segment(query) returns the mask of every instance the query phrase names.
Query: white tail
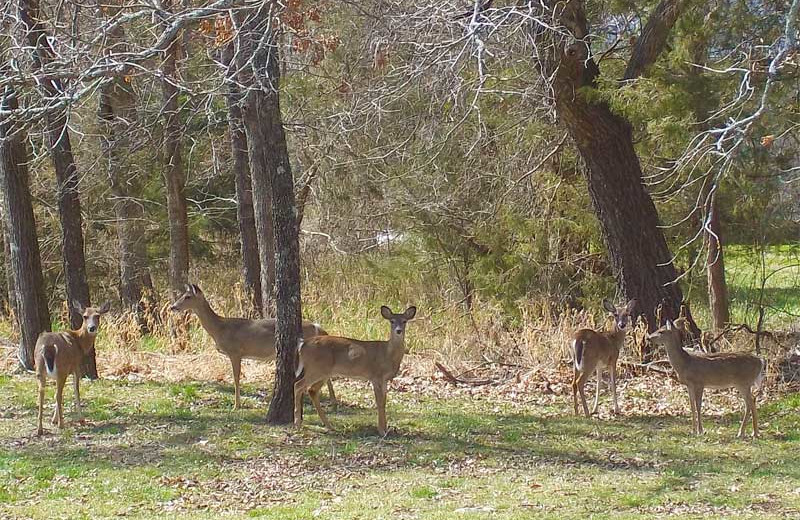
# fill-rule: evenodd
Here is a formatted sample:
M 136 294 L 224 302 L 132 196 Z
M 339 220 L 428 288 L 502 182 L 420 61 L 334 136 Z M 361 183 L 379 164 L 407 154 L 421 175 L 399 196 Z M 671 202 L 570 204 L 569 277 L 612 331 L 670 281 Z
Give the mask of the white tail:
M 574 334 L 572 344 L 574 359 L 574 375 L 572 385 L 574 410 L 575 414 L 579 415 L 578 399 L 579 395 L 585 415 L 589 418 L 590 414 L 586 401 L 584 389 L 586 383 L 591 374 L 596 371 L 597 386 L 593 408 L 591 414 L 596 413 L 598 406 L 600 386 L 603 368 L 609 370 L 614 413 L 619 413 L 616 389 L 616 365 L 620 350 L 624 343 L 624 339 L 631 315 L 636 304 L 636 300 L 631 300 L 626 306 L 616 307 L 609 300 L 603 299 L 603 307 L 613 318 L 612 330 L 599 332 L 591 329 L 581 329 Z
M 390 338 L 386 341 L 364 341 L 332 336 L 318 336 L 307 340 L 299 351 L 299 371 L 302 367 L 303 375 L 295 384 L 295 425 L 299 428 L 302 424 L 302 397 L 307 391 L 323 424 L 328 428 L 332 428 L 319 402 L 318 392 L 323 382 L 334 376 L 341 376 L 350 378 L 365 379 L 372 383 L 378 411 L 378 429 L 381 435 L 385 435 L 387 426 L 385 410 L 388 383 L 398 372 L 405 352 L 404 339 L 406 323 L 416 315 L 416 307 L 409 307 L 403 314 L 394 314 L 388 307 L 382 306 L 381 315 L 390 322 Z
M 303 367 L 302 359 L 299 357 L 304 341 L 301 337 L 298 341 L 297 350 L 298 359 L 297 368 L 295 374 L 295 378 L 300 377 L 304 370 L 304 365 Z M 319 328 L 318 327 L 315 323 L 315 328 Z
M 276 319 L 253 320 L 241 318 L 225 318 L 216 314 L 207 301 L 204 294 L 197 285 L 186 285 L 186 291 L 171 305 L 171 310 L 178 312 L 186 310 L 193 311 L 198 317 L 202 326 L 212 338 L 219 352 L 229 357 L 232 367 L 235 394 L 234 409 L 241 408 L 240 390 L 241 364 L 243 359 L 275 360 L 276 354 L 275 342 Z M 302 325 L 303 339 L 327 334 L 319 325 L 304 320 Z M 331 400 L 336 401 L 332 385 L 328 381 L 328 388 Z
M 75 406 L 78 416 L 81 416 L 80 383 L 82 362 L 85 355 L 94 349 L 96 336 L 99 329 L 100 317 L 111 309 L 108 301 L 99 308 L 85 307 L 76 302 L 72 303 L 83 316 L 83 323 L 81 329 L 62 332 L 44 332 L 38 336 L 34 354 L 34 360 L 38 383 L 38 420 L 37 435 L 43 435 L 43 415 L 46 378 L 50 377 L 56 379 L 56 403 L 52 423 L 57 424 L 59 428 L 63 428 L 63 390 L 68 375 L 74 375 Z
M 664 346 L 670 361 L 680 381 L 687 386 L 692 414 L 693 432 L 697 434 L 703 434 L 701 415 L 704 388 L 737 388 L 745 402 L 745 410 L 738 433 L 738 437 L 743 437 L 748 418 L 752 415 L 753 436 L 758 437 L 758 424 L 756 404 L 752 392 L 752 388 L 759 385 L 763 379 L 766 365 L 765 360 L 751 354 L 742 352 L 735 353 L 727 352 L 705 354 L 699 353 L 691 353 L 683 349 L 682 342 L 685 321 L 681 318 L 674 323 L 670 321 L 648 337 L 654 344 Z

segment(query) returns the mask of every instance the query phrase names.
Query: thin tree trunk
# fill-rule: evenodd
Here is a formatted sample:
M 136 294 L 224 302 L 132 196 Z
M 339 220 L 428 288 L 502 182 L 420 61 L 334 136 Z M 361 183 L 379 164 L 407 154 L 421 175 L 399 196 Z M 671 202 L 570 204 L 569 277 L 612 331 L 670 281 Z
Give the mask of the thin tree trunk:
M 144 333 L 149 331 L 151 322 L 157 319 L 152 281 L 148 268 L 143 228 L 144 222 L 144 207 L 138 199 L 142 192 L 140 175 L 134 172 L 127 157 L 133 146 L 132 142 L 137 136 L 136 130 L 137 120 L 135 105 L 135 95 L 127 77 L 117 79 L 101 87 L 99 104 L 99 119 L 101 127 L 101 146 L 110 183 L 117 228 L 120 272 L 120 297 L 125 308 L 135 312 L 140 329 Z M 118 27 L 110 37 L 118 49 L 124 45 L 125 36 Z
M 9 245 L 11 265 L 13 274 L 16 306 L 15 310 L 21 335 L 18 355 L 21 365 L 28 370 L 33 369 L 33 357 L 36 340 L 41 332 L 50 330 L 50 321 L 45 294 L 40 255 L 30 191 L 27 164 L 29 158 L 24 133 L 21 129 L 14 127 L 8 118 L 0 121 L 0 199 L 2 203 L 6 236 Z M 19 109 L 16 96 L 11 87 L 5 87 L 0 102 L 0 110 L 7 111 Z
M 263 312 L 263 301 L 261 285 L 261 271 L 253 205 L 252 184 L 249 166 L 248 146 L 240 104 L 242 97 L 238 87 L 235 81 L 229 80 L 227 93 L 228 117 L 237 199 L 237 214 L 240 233 L 240 247 L 245 291 L 253 311 L 260 316 Z M 226 66 L 230 66 L 233 54 L 233 42 L 223 50 L 223 62 Z
M 708 224 L 706 233 L 707 249 L 707 273 L 709 301 L 712 317 L 712 324 L 715 334 L 720 333 L 730 321 L 728 293 L 725 275 L 724 259 L 721 226 L 715 195 L 712 195 L 708 205 Z
M 0 204 L 0 241 L 2 245 L 3 256 L 1 266 L 3 271 L 3 275 L 0 281 L 3 285 L 3 289 L 0 293 L 0 314 L 10 316 L 12 313 L 13 305 L 11 301 L 13 279 L 11 275 L 10 262 L 10 250 L 8 246 L 8 242 L 5 238 L 5 218 L 3 217 L 2 204 Z
M 89 285 L 87 281 L 79 188 L 79 177 L 71 145 L 70 135 L 67 125 L 66 113 L 60 110 L 49 112 L 46 118 L 47 127 L 46 131 L 50 145 L 50 150 L 57 181 L 59 216 L 62 234 L 62 253 L 66 298 L 69 310 L 70 324 L 73 329 L 79 328 L 83 321 L 81 314 L 72 303 L 76 301 L 85 307 L 90 305 Z M 27 41 L 32 51 L 34 69 L 39 70 L 44 68 L 53 60 L 53 54 L 44 25 L 39 18 L 39 7 L 38 0 L 19 0 L 19 17 L 23 24 Z M 51 99 L 62 97 L 65 93 L 60 79 L 40 81 L 39 86 L 44 96 Z M 84 357 L 82 365 L 83 373 L 91 379 L 98 379 L 95 351 L 93 350 Z
M 169 284 L 174 296 L 181 294 L 188 282 L 189 252 L 188 220 L 185 193 L 186 174 L 181 149 L 181 135 L 180 112 L 178 104 L 178 90 L 175 84 L 177 80 L 177 63 L 181 50 L 178 36 L 166 50 L 162 69 L 163 75 L 162 84 L 164 124 L 164 139 L 165 181 L 167 188 L 167 194 L 170 242 Z M 172 0 L 167 0 L 164 4 L 165 12 L 171 12 Z
M 276 260 L 273 251 L 277 246 L 276 275 L 277 329 L 276 334 L 276 375 L 274 389 L 266 420 L 273 424 L 288 424 L 293 418 L 295 369 L 297 344 L 301 331 L 301 313 L 298 229 L 294 193 L 294 185 L 280 109 L 279 96 L 280 75 L 277 36 L 272 29 L 279 3 L 273 0 L 247 12 L 245 21 L 239 33 L 240 43 L 239 70 L 255 70 L 256 77 L 244 73 L 237 79 L 249 89 L 244 93 L 244 120 L 248 143 L 253 189 L 253 198 L 262 269 L 262 293 L 266 302 L 270 296 L 270 263 Z M 276 244 L 270 241 L 271 222 L 274 227 Z M 264 37 L 264 28 L 271 32 Z

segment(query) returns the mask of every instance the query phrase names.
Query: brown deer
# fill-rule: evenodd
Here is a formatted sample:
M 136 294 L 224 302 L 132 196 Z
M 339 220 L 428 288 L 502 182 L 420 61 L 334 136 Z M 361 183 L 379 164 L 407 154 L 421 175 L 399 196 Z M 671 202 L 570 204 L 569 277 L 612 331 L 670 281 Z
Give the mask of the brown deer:
M 743 352 L 691 353 L 685 350 L 682 345 L 686 325 L 684 319 L 680 318 L 674 322 L 668 320 L 665 325 L 647 337 L 656 346 L 663 346 L 680 382 L 687 386 L 691 408 L 693 433 L 699 435 L 703 434 L 701 415 L 704 388 L 737 388 L 745 403 L 745 409 L 737 437 L 743 437 L 748 418 L 752 415 L 753 437 L 758 437 L 758 424 L 756 404 L 752 392 L 753 386 L 759 386 L 764 377 L 765 361 L 757 356 Z
M 196 284 L 185 286 L 185 292 L 170 306 L 173 311 L 191 310 L 197 315 L 202 326 L 214 341 L 217 351 L 229 357 L 232 366 L 235 394 L 234 410 L 240 409 L 240 387 L 241 363 L 243 359 L 275 360 L 276 354 L 275 339 L 276 329 L 276 319 L 261 319 L 255 320 L 240 318 L 225 318 L 216 314 L 207 301 L 204 294 Z M 327 334 L 319 325 L 303 320 L 303 339 Z M 335 396 L 332 385 L 328 380 L 328 389 L 331 400 L 335 403 Z
M 614 413 L 619 415 L 619 409 L 616 390 L 616 366 L 620 351 L 623 346 L 629 320 L 637 300 L 630 300 L 626 306 L 616 307 L 609 300 L 603 299 L 603 307 L 613 318 L 612 330 L 599 332 L 591 329 L 581 329 L 575 333 L 571 342 L 574 355 L 574 375 L 572 385 L 574 409 L 575 414 L 579 415 L 578 400 L 579 393 L 586 418 L 597 412 L 602 373 L 603 369 L 607 369 L 610 374 L 610 383 Z M 586 383 L 591 374 L 596 371 L 597 382 L 596 393 L 591 415 L 587 406 L 584 389 Z
M 388 381 L 394 378 L 398 372 L 405 352 L 404 335 L 407 322 L 415 316 L 417 307 L 411 306 L 401 314 L 394 314 L 389 307 L 381 306 L 381 315 L 390 322 L 390 336 L 388 341 L 365 341 L 333 336 L 318 336 L 302 342 L 299 346 L 299 362 L 297 370 L 298 380 L 295 384 L 295 426 L 299 428 L 302 424 L 302 409 L 303 395 L 307 391 L 323 424 L 329 429 L 333 429 L 319 402 L 319 390 L 325 380 L 335 376 L 368 380 L 373 386 L 378 414 L 378 430 L 381 435 L 386 435 L 387 430 L 386 411 L 385 412 Z
M 38 379 L 38 422 L 37 435 L 43 435 L 43 420 L 46 377 L 56 379 L 56 403 L 52 423 L 60 428 L 64 428 L 63 415 L 63 390 L 67 378 L 71 373 L 74 378 L 75 406 L 78 418 L 82 415 L 79 387 L 81 375 L 81 366 L 83 358 L 95 348 L 95 342 L 100 323 L 100 317 L 109 311 L 111 305 L 107 302 L 98 308 L 90 307 L 84 308 L 79 302 L 72 302 L 76 309 L 82 314 L 83 323 L 80 329 L 60 332 L 45 332 L 39 335 L 34 352 L 35 371 Z

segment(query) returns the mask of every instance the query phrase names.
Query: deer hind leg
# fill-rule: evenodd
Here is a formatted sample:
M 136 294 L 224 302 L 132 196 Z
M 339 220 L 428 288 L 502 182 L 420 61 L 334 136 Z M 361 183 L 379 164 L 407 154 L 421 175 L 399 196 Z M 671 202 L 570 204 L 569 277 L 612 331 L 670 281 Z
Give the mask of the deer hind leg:
M 577 387 L 580 397 L 583 409 L 586 417 L 590 417 L 590 415 L 585 395 L 585 385 L 588 378 L 589 372 L 584 372 L 579 375 L 577 382 Z
M 230 359 L 231 361 L 233 374 L 234 390 L 235 395 L 234 410 L 238 410 L 241 408 L 240 391 L 241 362 L 241 358 L 231 357 Z
M 57 386 L 56 391 L 56 405 L 53 418 L 53 424 L 57 424 L 58 428 L 60 429 L 64 427 L 63 416 L 63 392 L 66 381 L 66 377 L 59 374 L 56 381 Z
M 574 413 L 576 416 L 579 415 L 578 400 L 578 381 L 581 374 L 576 370 L 574 370 L 572 385 L 573 401 L 574 409 Z
M 303 421 L 302 409 L 303 403 L 303 396 L 307 388 L 305 377 L 295 382 L 295 387 L 294 403 L 295 407 L 294 412 L 294 426 L 297 428 L 301 428 Z
M 745 433 L 745 428 L 749 419 L 751 414 L 753 415 L 753 436 L 757 438 L 757 420 L 754 399 L 750 387 L 738 389 L 744 401 L 745 405 L 744 413 L 743 415 L 741 424 L 738 433 L 736 437 L 743 438 Z
M 334 410 L 338 410 L 338 401 L 335 394 L 331 379 L 327 379 L 327 387 L 329 396 L 329 400 L 333 406 Z
M 325 381 L 319 381 L 311 386 L 308 390 L 309 395 L 313 405 L 321 421 L 327 429 L 332 430 L 334 429 L 328 419 L 326 414 L 320 403 L 320 392 L 321 388 L 325 383 Z
M 375 396 L 377 410 L 378 412 L 378 431 L 380 435 L 385 436 L 387 432 L 387 424 L 385 408 L 386 404 L 387 382 L 382 380 L 373 380 L 372 384 Z
M 596 368 L 596 388 L 595 397 L 592 409 L 592 415 L 596 414 L 598 409 L 599 397 L 602 381 L 602 373 L 603 371 L 601 367 Z
M 43 435 L 43 422 L 44 408 L 45 386 L 46 381 L 43 369 L 37 376 L 38 382 L 38 420 L 37 435 Z

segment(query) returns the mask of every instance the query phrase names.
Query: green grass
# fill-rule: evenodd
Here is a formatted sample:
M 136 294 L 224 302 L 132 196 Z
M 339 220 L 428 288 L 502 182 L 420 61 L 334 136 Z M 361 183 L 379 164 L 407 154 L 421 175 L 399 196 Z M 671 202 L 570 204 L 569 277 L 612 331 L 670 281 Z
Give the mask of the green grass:
M 762 407 L 763 438 L 755 441 L 735 440 L 739 412 L 705 418 L 707 433 L 702 439 L 689 436 L 689 417 L 630 415 L 612 419 L 572 418 L 569 396 L 535 405 L 459 395 L 446 399 L 434 397 L 434 392 L 391 392 L 389 399 L 390 436 L 378 438 L 370 392 L 364 385 L 336 383 L 345 404 L 330 415 L 337 431 L 325 432 L 308 406 L 304 430 L 266 426 L 263 407 L 231 411 L 230 385 L 198 382 L 176 383 L 101 381 L 84 384 L 87 423 L 72 423 L 63 431 L 35 437 L 35 384 L 31 376 L 1 376 L 0 381 L 0 518 L 99 518 L 115 516 L 189 518 L 408 518 L 455 519 L 555 517 L 564 518 L 649 518 L 674 513 L 676 517 L 784 518 L 800 516 L 800 394 L 789 395 Z M 252 406 L 260 389 L 244 384 L 245 402 Z M 52 386 L 48 394 L 48 411 L 52 403 Z

